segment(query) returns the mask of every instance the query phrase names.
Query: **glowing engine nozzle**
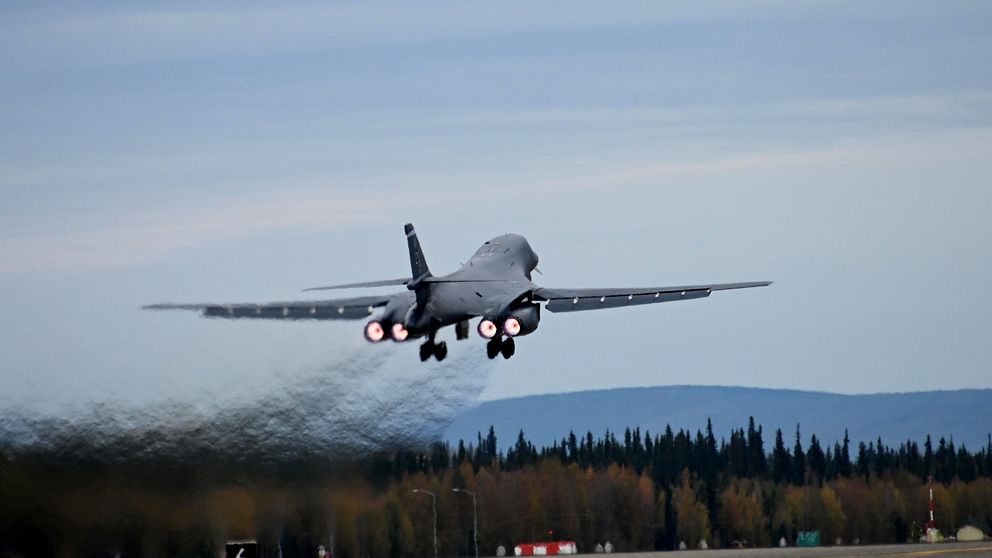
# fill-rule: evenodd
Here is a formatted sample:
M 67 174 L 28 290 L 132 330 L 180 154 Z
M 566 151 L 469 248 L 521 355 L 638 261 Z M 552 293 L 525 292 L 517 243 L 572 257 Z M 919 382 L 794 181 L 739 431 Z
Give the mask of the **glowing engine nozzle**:
M 408 331 L 403 324 L 398 323 L 393 325 L 391 331 L 393 340 L 397 342 L 401 342 L 406 340 L 409 335 Z
M 519 335 L 522 329 L 522 325 L 518 319 L 514 317 L 510 317 L 506 319 L 503 325 L 503 331 L 507 336 L 512 337 Z
M 365 337 L 369 342 L 376 343 L 382 341 L 385 336 L 385 332 L 380 322 L 376 321 L 370 321 L 366 326 L 364 332 Z
M 493 339 L 498 333 L 499 329 L 494 321 L 488 318 L 483 318 L 478 325 L 478 332 L 481 337 L 485 339 Z

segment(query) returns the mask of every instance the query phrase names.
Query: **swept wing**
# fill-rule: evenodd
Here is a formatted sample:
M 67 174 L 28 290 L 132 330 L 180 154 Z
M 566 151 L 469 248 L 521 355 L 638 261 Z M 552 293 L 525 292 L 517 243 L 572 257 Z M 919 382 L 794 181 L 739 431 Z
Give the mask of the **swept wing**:
M 538 288 L 533 292 L 535 300 L 548 302 L 545 307 L 550 312 L 568 312 L 622 307 L 707 297 L 713 291 L 768 286 L 770 281 L 754 282 L 639 288 L 570 289 Z
M 385 306 L 395 297 L 408 296 L 407 292 L 394 295 L 357 297 L 327 300 L 276 302 L 260 304 L 250 303 L 230 303 L 218 304 L 214 303 L 192 304 L 155 304 L 144 306 L 143 309 L 160 310 L 189 310 L 200 311 L 205 317 L 298 320 L 354 320 L 366 318 L 379 308 Z

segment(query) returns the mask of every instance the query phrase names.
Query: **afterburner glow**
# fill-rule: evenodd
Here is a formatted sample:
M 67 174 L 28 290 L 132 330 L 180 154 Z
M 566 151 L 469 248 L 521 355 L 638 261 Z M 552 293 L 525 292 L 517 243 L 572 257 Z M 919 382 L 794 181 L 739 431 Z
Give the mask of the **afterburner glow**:
M 491 339 L 495 337 L 499 330 L 497 326 L 493 320 L 487 318 L 482 320 L 481 320 L 478 326 L 478 332 L 481 337 L 485 339 Z
M 366 325 L 364 333 L 367 340 L 374 343 L 382 341 L 385 336 L 385 332 L 381 324 L 377 321 L 371 321 Z

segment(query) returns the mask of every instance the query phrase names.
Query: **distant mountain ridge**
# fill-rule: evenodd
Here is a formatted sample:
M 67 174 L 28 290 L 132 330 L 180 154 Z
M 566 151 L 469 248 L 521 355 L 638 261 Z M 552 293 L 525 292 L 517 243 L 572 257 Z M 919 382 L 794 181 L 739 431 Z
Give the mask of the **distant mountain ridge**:
M 474 444 L 478 432 L 487 433 L 490 425 L 494 426 L 500 447 L 505 448 L 515 440 L 520 430 L 536 445 L 549 445 L 574 431 L 578 436 L 590 431 L 598 437 L 608 430 L 621 434 L 627 426 L 660 435 L 669 424 L 673 430 L 686 429 L 693 431 L 705 429 L 708 418 L 712 420 L 716 437 L 729 439 L 730 429 L 746 427 L 751 416 L 763 427 L 766 451 L 770 451 L 776 429 L 781 429 L 790 448 L 799 422 L 804 447 L 808 446 L 810 435 L 815 433 L 825 446 L 842 440 L 846 428 L 853 444 L 874 441 L 880 437 L 887 446 L 897 446 L 908 439 L 923 443 L 929 433 L 935 446 L 942 436 L 973 451 L 985 446 L 992 428 L 992 389 L 846 395 L 824 392 L 737 387 L 679 385 L 601 390 L 529 396 L 484 402 L 459 413 L 444 431 L 443 439 L 455 444 L 461 439 Z

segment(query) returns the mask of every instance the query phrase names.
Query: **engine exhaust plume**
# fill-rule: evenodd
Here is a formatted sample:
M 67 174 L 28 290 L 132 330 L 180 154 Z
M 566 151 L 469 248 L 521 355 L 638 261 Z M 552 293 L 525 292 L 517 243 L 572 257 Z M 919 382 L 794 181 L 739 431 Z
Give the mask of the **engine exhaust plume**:
M 385 332 L 380 322 L 376 321 L 370 321 L 366 326 L 364 331 L 365 337 L 369 342 L 376 343 L 382 341 L 385 336 Z
M 492 339 L 498 334 L 499 329 L 494 321 L 489 318 L 483 318 L 478 325 L 478 332 L 481 337 L 485 339 Z

